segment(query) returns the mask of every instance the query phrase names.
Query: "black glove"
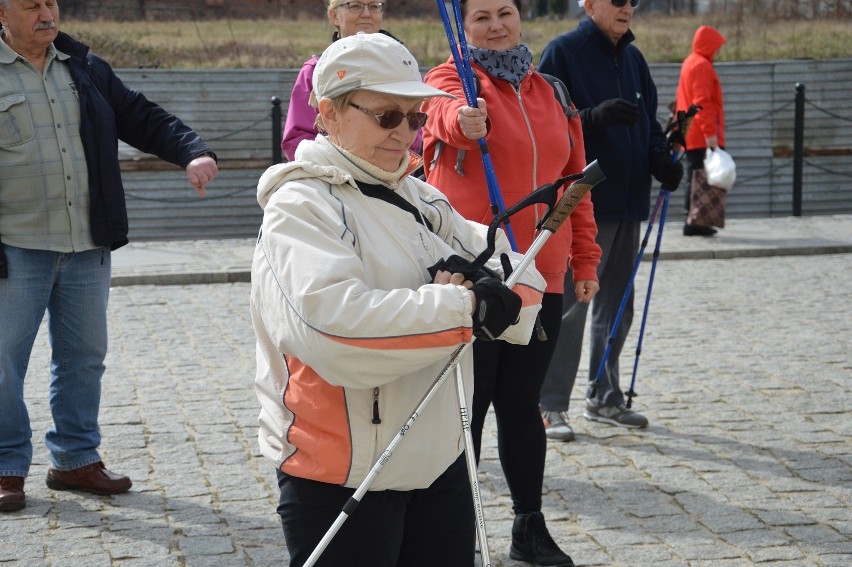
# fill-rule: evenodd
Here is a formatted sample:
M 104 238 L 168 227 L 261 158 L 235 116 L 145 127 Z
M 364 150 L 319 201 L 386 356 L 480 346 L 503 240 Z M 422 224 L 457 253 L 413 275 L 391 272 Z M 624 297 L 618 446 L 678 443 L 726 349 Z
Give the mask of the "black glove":
M 680 161 L 672 162 L 670 156 L 666 154 L 658 154 L 652 159 L 651 166 L 651 173 L 657 180 L 661 182 L 663 189 L 673 192 L 678 188 L 683 177 L 684 173 L 683 165 Z
M 473 335 L 481 340 L 491 341 L 496 339 L 510 326 L 517 322 L 522 304 L 521 297 L 504 285 L 499 278 L 485 277 L 476 282 L 472 289 L 476 297 L 476 309 L 473 314 Z
M 499 278 L 499 274 L 487 267 L 483 266 L 474 270 L 469 270 L 470 262 L 458 255 L 453 255 L 446 259 L 442 258 L 427 270 L 433 281 L 438 271 L 446 271 L 452 273 L 463 273 L 466 279 L 475 282 L 483 278 L 492 277 Z
M 639 119 L 639 107 L 635 104 L 631 103 L 624 99 L 608 99 L 594 107 L 581 110 L 580 113 L 581 119 L 584 129 L 589 130 L 597 130 L 613 126 L 626 126 L 634 124 Z

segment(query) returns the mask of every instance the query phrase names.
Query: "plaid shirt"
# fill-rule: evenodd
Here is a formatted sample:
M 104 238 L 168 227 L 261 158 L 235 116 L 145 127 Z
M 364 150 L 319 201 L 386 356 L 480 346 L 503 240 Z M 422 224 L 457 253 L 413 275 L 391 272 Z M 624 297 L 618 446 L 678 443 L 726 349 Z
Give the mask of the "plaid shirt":
M 69 57 L 51 45 L 48 49 L 43 75 L 25 59 L 12 50 L 4 41 L 0 41 L 0 236 L 5 244 L 23 248 L 68 252 L 77 252 L 97 248 L 91 236 L 89 209 L 90 202 L 88 173 L 80 131 L 80 102 L 66 61 Z

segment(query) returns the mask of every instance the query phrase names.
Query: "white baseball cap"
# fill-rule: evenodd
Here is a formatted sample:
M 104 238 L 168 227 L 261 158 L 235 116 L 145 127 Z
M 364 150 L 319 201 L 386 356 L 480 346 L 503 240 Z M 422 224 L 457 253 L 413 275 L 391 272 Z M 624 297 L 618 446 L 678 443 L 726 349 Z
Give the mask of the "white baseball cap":
M 334 98 L 352 90 L 359 89 L 399 96 L 415 98 L 423 98 L 440 96 L 454 98 L 454 96 L 424 83 L 422 79 L 416 59 L 401 43 L 383 33 L 359 33 L 340 39 L 332 43 L 321 55 L 313 72 L 313 88 L 316 98 Z

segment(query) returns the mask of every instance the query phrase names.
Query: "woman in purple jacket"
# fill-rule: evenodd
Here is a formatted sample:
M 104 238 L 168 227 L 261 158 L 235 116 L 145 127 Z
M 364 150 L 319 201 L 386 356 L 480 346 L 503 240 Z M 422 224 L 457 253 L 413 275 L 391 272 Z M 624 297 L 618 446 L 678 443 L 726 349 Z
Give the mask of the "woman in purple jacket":
M 302 140 L 308 139 L 313 140 L 318 133 L 315 126 L 317 110 L 309 105 L 310 94 L 313 88 L 313 71 L 320 56 L 315 55 L 305 62 L 298 75 L 292 90 L 281 143 L 282 149 L 288 161 L 293 161 L 297 147 Z M 362 1 L 327 0 L 327 14 L 330 24 L 335 30 L 332 36 L 332 42 L 359 32 L 372 33 L 383 33 L 395 39 L 399 40 L 386 31 L 381 29 L 385 2 L 368 0 Z M 422 145 L 422 137 L 419 131 L 411 149 L 419 153 Z

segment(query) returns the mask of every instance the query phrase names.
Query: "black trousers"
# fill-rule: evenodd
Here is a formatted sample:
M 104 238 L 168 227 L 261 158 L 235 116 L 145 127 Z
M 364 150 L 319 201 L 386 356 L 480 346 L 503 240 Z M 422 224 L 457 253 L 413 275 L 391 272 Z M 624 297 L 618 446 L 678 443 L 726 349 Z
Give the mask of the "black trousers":
M 539 407 L 539 394 L 557 341 L 562 315 L 562 294 L 546 293 L 544 297 L 539 317 L 548 339 L 542 342 L 534 331 L 529 345 L 514 345 L 499 341 L 486 342 L 477 340 L 474 344 L 474 390 L 471 429 L 477 460 L 479 459 L 483 426 L 489 407 L 493 404 L 497 423 L 498 449 L 501 465 L 511 493 L 514 513 L 519 514 L 540 511 L 547 441 Z
M 429 488 L 409 491 L 368 491 L 331 541 L 316 563 L 317 567 L 433 567 L 437 566 L 468 567 L 474 564 L 476 532 L 471 490 L 463 454 Z M 292 567 L 302 567 L 356 490 L 335 485 L 294 477 L 278 471 L 280 495 L 278 508 Z

